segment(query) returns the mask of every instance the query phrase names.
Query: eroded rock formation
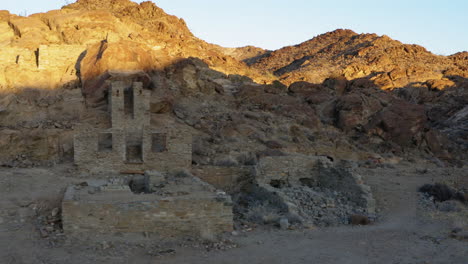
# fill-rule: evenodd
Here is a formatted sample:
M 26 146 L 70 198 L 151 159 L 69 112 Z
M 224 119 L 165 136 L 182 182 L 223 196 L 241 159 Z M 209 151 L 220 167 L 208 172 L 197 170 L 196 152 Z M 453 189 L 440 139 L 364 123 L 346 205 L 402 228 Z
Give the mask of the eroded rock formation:
M 458 164 L 467 158 L 466 106 L 468 102 L 468 57 L 466 52 L 445 56 L 434 55 L 421 46 L 404 44 L 388 37 L 374 34 L 358 34 L 350 30 L 338 30 L 321 35 L 298 45 L 271 51 L 253 47 L 230 49 L 207 43 L 192 34 L 183 20 L 167 14 L 151 2 L 137 4 L 127 0 L 80 0 L 61 9 L 24 17 L 13 15 L 5 11 L 0 11 L 0 105 L 1 147 L 7 150 L 0 154 L 3 164 L 16 166 L 26 160 L 44 161 L 70 159 L 72 151 L 72 136 L 76 123 L 88 123 L 101 128 L 108 128 L 107 93 L 110 81 L 142 82 L 144 89 L 151 90 L 151 122 L 157 123 L 164 119 L 190 126 L 194 135 L 193 164 L 202 165 L 250 163 L 260 157 L 297 153 L 328 156 L 337 159 L 347 159 L 364 162 L 370 159 L 383 161 L 410 156 L 439 160 L 446 163 Z

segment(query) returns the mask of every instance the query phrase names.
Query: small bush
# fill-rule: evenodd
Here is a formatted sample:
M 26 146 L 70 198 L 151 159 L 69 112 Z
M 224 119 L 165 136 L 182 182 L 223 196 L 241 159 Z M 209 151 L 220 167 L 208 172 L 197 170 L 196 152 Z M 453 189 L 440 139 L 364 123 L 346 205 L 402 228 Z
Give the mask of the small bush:
M 454 189 L 446 185 L 446 184 L 437 183 L 433 185 L 431 184 L 426 184 L 419 188 L 419 192 L 425 193 L 433 197 L 434 201 L 441 202 L 447 201 L 450 200 L 458 200 L 462 202 L 467 202 L 464 194 L 460 192 L 458 192 Z

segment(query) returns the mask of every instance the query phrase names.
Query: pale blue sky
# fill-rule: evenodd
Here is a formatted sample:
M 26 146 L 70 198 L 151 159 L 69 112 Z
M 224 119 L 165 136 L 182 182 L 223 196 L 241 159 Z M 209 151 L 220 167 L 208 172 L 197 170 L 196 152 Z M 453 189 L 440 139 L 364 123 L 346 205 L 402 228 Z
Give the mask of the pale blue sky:
M 209 42 L 229 47 L 253 45 L 269 49 L 276 49 L 283 46 L 297 44 L 320 34 L 339 28 L 348 28 L 360 33 L 376 33 L 380 35 L 385 34 L 404 43 L 418 44 L 437 54 L 449 55 L 459 51 L 468 50 L 468 0 L 396 0 L 386 1 L 364 0 L 330 0 L 326 1 L 304 0 L 240 0 L 232 1 L 210 0 L 153 0 L 156 4 L 168 13 L 184 18 L 192 32 L 197 36 Z M 5 9 L 17 14 L 26 12 L 30 14 L 59 8 L 65 4 L 66 0 L 1 0 L 0 9 Z

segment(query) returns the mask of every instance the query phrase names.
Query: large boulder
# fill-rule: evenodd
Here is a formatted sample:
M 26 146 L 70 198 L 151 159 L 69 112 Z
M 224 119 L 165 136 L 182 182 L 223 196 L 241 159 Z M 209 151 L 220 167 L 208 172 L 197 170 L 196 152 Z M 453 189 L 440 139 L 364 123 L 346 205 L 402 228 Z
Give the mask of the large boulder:
M 336 124 L 337 127 L 345 131 L 349 131 L 355 128 L 360 126 L 364 126 L 368 121 L 370 116 L 374 114 L 383 108 L 381 102 L 374 96 L 369 96 L 363 93 L 350 93 L 340 97 L 338 99 L 335 110 Z
M 377 135 L 386 140 L 392 141 L 404 147 L 408 147 L 420 144 L 427 120 L 424 106 L 410 103 L 402 100 L 397 99 L 390 104 L 390 105 L 371 117 L 371 121 L 365 126 L 366 130 L 371 134 Z
M 437 80 L 438 79 L 428 80 L 426 83 L 429 89 L 434 90 L 443 90 L 447 88 L 454 87 L 456 83 L 451 80 L 444 78 L 443 79 Z
M 224 87 L 212 78 L 217 75 L 215 71 L 210 69 L 206 63 L 197 58 L 190 57 L 190 58 L 180 60 L 172 64 L 165 69 L 165 75 L 170 81 L 171 88 L 178 91 L 183 95 L 192 95 L 201 93 L 207 95 L 218 93 L 222 94 L 224 91 Z
M 88 99 L 94 97 L 98 98 L 102 96 L 103 87 L 106 80 L 113 76 L 119 75 L 142 75 L 144 80 L 150 77 L 144 77 L 144 72 L 150 71 L 160 67 L 157 60 L 153 58 L 151 51 L 145 45 L 129 41 L 122 41 L 114 43 L 110 43 L 105 40 L 90 47 L 87 51 L 86 55 L 81 62 L 80 67 L 83 93 Z M 148 84 L 148 80 L 143 82 Z M 134 79 L 132 76 L 130 79 Z

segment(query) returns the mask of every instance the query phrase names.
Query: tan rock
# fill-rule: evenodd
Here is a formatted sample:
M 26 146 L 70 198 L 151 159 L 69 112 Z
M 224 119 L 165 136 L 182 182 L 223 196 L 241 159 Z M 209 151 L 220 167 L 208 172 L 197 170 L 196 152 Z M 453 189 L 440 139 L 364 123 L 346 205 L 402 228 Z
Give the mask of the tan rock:
M 94 44 L 106 39 L 110 42 L 115 42 L 127 39 L 127 36 L 133 31 L 132 28 L 123 23 L 109 11 L 101 10 L 95 11 L 83 11 L 54 13 L 48 14 L 45 19 L 51 28 L 52 29 L 60 34 L 64 43 L 69 44 Z
M 83 92 L 86 96 L 91 97 L 98 91 L 100 91 L 106 80 L 112 75 L 117 75 L 121 74 L 127 76 L 141 73 L 141 72 L 153 70 L 158 68 L 157 61 L 152 55 L 147 46 L 135 42 L 127 41 L 123 41 L 115 43 L 110 43 L 105 40 L 90 47 L 87 51 L 86 55 L 81 62 L 80 66 L 81 72 L 81 77 L 83 85 Z
M 454 87 L 456 83 L 448 79 L 441 79 L 439 80 L 428 80 L 426 83 L 429 88 L 429 89 L 438 90 L 443 90 L 450 87 Z
M 7 22 L 4 22 L 0 21 L 0 47 L 9 45 L 11 43 L 12 39 L 15 35 L 14 32 Z

